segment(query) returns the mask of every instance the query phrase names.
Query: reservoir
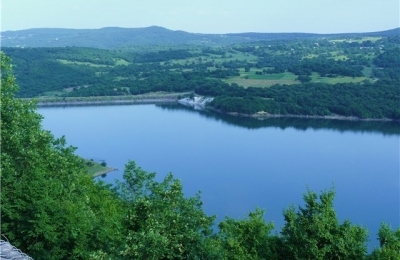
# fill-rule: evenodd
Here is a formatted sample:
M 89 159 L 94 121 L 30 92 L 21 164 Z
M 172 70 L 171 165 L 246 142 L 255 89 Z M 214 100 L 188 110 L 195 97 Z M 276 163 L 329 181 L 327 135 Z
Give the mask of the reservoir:
M 345 219 L 369 229 L 370 247 L 377 246 L 377 233 L 381 222 L 386 222 L 394 228 L 399 228 L 400 201 L 399 184 L 399 149 L 400 123 L 280 118 L 262 120 L 234 117 L 193 110 L 182 106 L 145 104 L 147 105 L 129 105 L 39 108 L 38 112 L 44 116 L 43 128 L 50 131 L 57 137 L 65 135 L 68 144 L 77 147 L 76 153 L 84 158 L 105 161 L 107 165 L 119 169 L 100 179 L 112 183 L 117 179 L 122 180 L 124 166 L 130 159 L 146 171 L 157 173 L 157 179 L 162 180 L 169 171 L 182 182 L 185 195 L 192 196 L 200 190 L 204 211 L 208 214 L 217 216 L 216 224 L 225 217 L 244 218 L 257 207 L 266 210 L 265 220 L 275 222 L 276 232 L 280 231 L 284 223 L 282 211 L 291 205 L 303 206 L 303 194 L 309 189 L 318 192 L 332 188 L 336 190 L 335 207 L 340 224 Z

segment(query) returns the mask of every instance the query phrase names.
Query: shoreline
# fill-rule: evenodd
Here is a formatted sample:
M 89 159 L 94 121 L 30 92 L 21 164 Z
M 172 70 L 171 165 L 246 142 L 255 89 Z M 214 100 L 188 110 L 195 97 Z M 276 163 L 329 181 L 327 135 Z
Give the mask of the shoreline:
M 119 169 L 110 167 L 106 169 L 105 170 L 96 172 L 93 174 L 93 178 L 103 175 L 104 175 L 111 172 L 116 171 Z
M 134 104 L 146 104 L 167 103 L 171 103 L 178 102 L 179 98 L 185 97 L 191 94 L 193 92 L 171 93 L 161 93 L 158 92 L 154 93 L 150 93 L 137 95 L 121 96 L 106 96 L 84 97 L 50 97 L 28 98 L 21 98 L 21 100 L 26 101 L 33 101 L 37 102 L 37 107 L 46 107 L 79 106 L 106 105 Z
M 36 99 L 37 103 L 37 107 L 54 107 L 77 106 L 115 105 L 144 104 L 174 103 L 189 106 L 180 102 L 179 102 L 182 98 L 191 94 L 193 92 L 185 92 L 183 93 L 155 93 L 130 96 L 86 97 L 48 98 Z M 246 114 L 235 112 L 226 112 L 207 106 L 204 103 L 202 108 L 222 114 L 238 117 L 247 117 L 262 120 L 270 118 L 293 118 L 316 119 L 338 120 L 355 121 L 366 121 L 387 122 L 391 121 L 396 122 L 400 122 L 400 120 L 385 118 L 360 118 L 353 116 L 329 115 L 325 116 L 311 115 L 273 114 L 261 111 L 253 114 Z M 22 100 L 30 101 L 31 100 L 36 100 L 27 98 Z
M 106 105 L 110 105 L 133 104 L 144 104 L 167 103 L 176 103 L 178 99 L 164 98 L 159 98 L 155 99 L 147 99 L 139 100 L 141 99 L 133 100 L 101 100 L 79 101 L 49 101 L 51 102 L 45 101 L 39 101 L 37 104 L 38 107 L 53 107 L 76 106 L 83 106 Z
M 245 114 L 237 112 L 225 112 L 209 107 L 205 109 L 219 113 L 233 116 L 238 117 L 244 117 L 257 119 L 262 120 L 270 118 L 293 118 L 316 119 L 336 120 L 355 121 L 365 121 L 388 122 L 400 122 L 400 120 L 398 120 L 387 118 L 360 118 L 353 116 L 330 115 L 325 116 L 311 115 L 304 115 L 282 114 L 272 114 L 265 112 L 259 112 L 252 114 Z

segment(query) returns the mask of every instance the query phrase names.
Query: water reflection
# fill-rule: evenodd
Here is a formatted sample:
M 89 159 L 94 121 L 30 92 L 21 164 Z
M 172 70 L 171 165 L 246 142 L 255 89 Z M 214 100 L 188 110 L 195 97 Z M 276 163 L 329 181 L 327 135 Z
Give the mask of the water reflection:
M 341 132 L 358 132 L 377 133 L 385 135 L 400 135 L 400 122 L 392 121 L 371 121 L 349 120 L 318 119 L 285 117 L 277 118 L 260 119 L 245 117 L 240 117 L 217 113 L 210 111 L 201 111 L 185 106 L 174 104 L 158 104 L 157 107 L 167 110 L 175 110 L 186 111 L 190 113 L 196 113 L 208 118 L 223 122 L 227 124 L 246 128 L 247 129 L 255 129 L 273 127 L 282 129 L 291 128 L 304 131 L 309 129 L 318 130 L 318 129 L 331 130 Z

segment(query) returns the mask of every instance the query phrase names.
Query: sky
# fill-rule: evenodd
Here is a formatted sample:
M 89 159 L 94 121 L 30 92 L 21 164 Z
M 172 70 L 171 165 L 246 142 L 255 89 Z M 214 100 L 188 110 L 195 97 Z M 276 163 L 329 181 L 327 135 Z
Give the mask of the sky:
M 135 28 L 153 26 L 160 26 L 173 30 L 181 30 L 194 33 L 211 33 L 215 34 L 249 32 L 294 32 L 327 33 L 367 32 L 387 30 L 400 27 L 400 0 L 394 0 L 139 0 L 0 0 L 1 31 L 37 28 L 61 28 L 94 29 L 106 27 L 116 27 Z

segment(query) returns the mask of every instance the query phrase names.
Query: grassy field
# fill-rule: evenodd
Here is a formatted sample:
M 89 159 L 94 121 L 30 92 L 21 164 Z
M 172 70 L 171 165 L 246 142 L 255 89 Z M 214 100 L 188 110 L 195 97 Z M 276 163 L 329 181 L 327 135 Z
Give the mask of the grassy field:
M 44 92 L 42 95 L 42 96 L 47 97 L 56 97 L 60 96 L 65 93 L 67 92 L 65 91 L 47 91 L 49 92 Z
M 92 160 L 85 160 L 86 162 L 88 173 L 94 176 L 94 177 L 97 176 L 102 175 L 115 170 L 114 168 L 101 165 L 101 163 L 96 162 Z
M 195 63 L 195 64 L 209 62 L 207 61 L 212 61 L 216 64 L 221 64 L 224 62 L 234 61 L 235 60 L 246 61 L 250 63 L 255 63 L 257 60 L 257 56 L 251 54 L 239 52 L 228 52 L 224 55 L 217 55 L 213 54 L 207 55 L 203 55 L 195 57 L 184 59 L 174 60 L 170 60 L 171 65 L 172 64 L 179 64 L 181 65 Z M 165 62 L 162 62 L 161 65 L 165 64 Z
M 116 66 L 123 65 L 128 66 L 126 65 L 132 64 L 127 61 L 123 59 L 117 58 L 119 59 L 114 59 L 115 63 Z
M 296 80 L 297 76 L 295 74 L 288 72 L 276 74 L 268 74 L 258 75 L 254 73 L 257 71 L 262 71 L 260 70 L 252 69 L 248 72 L 245 72 L 243 68 L 240 71 L 240 76 L 227 79 L 223 80 L 227 83 L 235 83 L 246 88 L 249 87 L 269 87 L 276 84 L 285 84 L 289 85 L 294 84 L 299 84 L 300 82 Z
M 74 61 L 62 59 L 58 59 L 56 60 L 63 64 L 76 65 L 85 65 L 93 67 L 112 67 L 112 66 L 101 64 L 97 64 L 89 62 L 84 62 Z
M 381 37 L 360 37 L 362 38 L 352 39 L 341 39 L 329 40 L 332 42 L 347 42 L 351 43 L 354 42 L 361 43 L 367 41 L 375 42 L 383 38 Z
M 365 80 L 371 80 L 370 78 L 366 77 L 346 77 L 342 76 L 333 78 L 327 77 L 320 77 L 318 73 L 312 73 L 311 77 L 312 79 L 311 83 L 320 83 L 318 82 L 331 84 L 344 83 L 349 83 L 354 82 L 352 83 L 361 82 Z
M 365 67 L 363 70 L 363 74 L 367 77 L 371 77 L 372 75 L 373 69 L 370 67 Z
M 315 58 L 319 56 L 320 55 L 314 54 L 309 54 L 303 58 L 310 59 Z
M 258 75 L 254 72 L 262 70 L 252 69 L 248 72 L 246 72 L 242 68 L 240 71 L 240 76 L 236 77 L 232 77 L 228 79 L 224 79 L 223 81 L 230 84 L 235 83 L 246 88 L 249 87 L 269 87 L 273 85 L 278 84 L 285 85 L 300 84 L 300 82 L 296 80 L 298 76 L 292 73 L 288 72 L 276 74 L 268 74 Z M 365 69 L 365 77 L 346 77 L 342 76 L 333 78 L 327 77 L 322 77 L 317 73 L 312 73 L 311 78 L 312 78 L 311 83 L 323 83 L 334 84 L 338 83 L 361 82 L 365 80 L 371 80 L 369 76 L 371 72 L 371 69 Z
M 331 58 L 334 59 L 335 61 L 340 60 L 345 60 L 349 59 L 347 55 L 346 56 L 343 52 L 335 51 L 334 52 L 330 52 L 330 53 L 333 57 Z

